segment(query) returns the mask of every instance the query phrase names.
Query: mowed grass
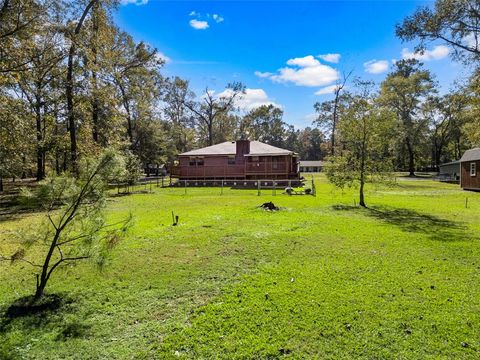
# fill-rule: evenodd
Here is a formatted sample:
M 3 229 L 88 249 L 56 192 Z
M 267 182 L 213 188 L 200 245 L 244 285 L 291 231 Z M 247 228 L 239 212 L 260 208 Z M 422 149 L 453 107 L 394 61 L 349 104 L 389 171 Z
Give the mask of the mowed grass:
M 101 273 L 86 262 L 55 274 L 47 291 L 63 295 L 67 303 L 57 312 L 0 321 L 0 358 L 51 359 L 134 359 L 221 358 L 228 359 L 321 358 L 401 358 L 410 359 L 439 358 L 480 358 L 480 193 L 462 192 L 457 185 L 442 184 L 427 180 L 399 180 L 394 188 L 369 187 L 366 198 L 369 209 L 354 207 L 355 191 L 335 191 L 322 176 L 316 178 L 317 197 L 276 195 L 265 189 L 260 197 L 255 190 L 225 190 L 223 196 L 217 188 L 176 189 L 153 188 L 153 193 L 111 198 L 107 214 L 113 222 L 133 212 L 136 221 L 127 238 L 114 250 L 109 264 Z M 17 298 L 30 294 L 34 288 L 34 278 L 29 264 L 0 263 L 0 305 L 2 313 Z M 42 214 L 0 220 L 0 252 L 7 253 L 17 247 L 12 232 L 25 227 L 35 227 Z M 279 212 L 262 211 L 258 205 L 270 200 L 282 208 Z M 171 210 L 181 218 L 179 226 L 171 227 Z

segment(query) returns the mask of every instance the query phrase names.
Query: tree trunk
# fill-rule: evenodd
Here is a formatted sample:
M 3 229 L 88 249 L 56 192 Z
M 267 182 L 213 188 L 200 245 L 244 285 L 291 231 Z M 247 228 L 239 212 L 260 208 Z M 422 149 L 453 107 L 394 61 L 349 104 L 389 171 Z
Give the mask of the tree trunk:
M 35 107 L 36 119 L 36 136 L 37 142 L 36 146 L 37 154 L 37 175 L 36 177 L 37 181 L 43 180 L 45 178 L 44 153 L 42 144 L 43 136 L 42 128 L 41 105 L 41 100 L 40 95 L 37 94 L 36 99 Z
M 213 122 L 209 122 L 208 127 L 208 142 L 209 146 L 212 146 L 213 144 Z
M 415 175 L 415 160 L 414 153 L 410 138 L 408 136 L 406 139 L 406 143 L 408 152 L 409 160 L 409 176 L 414 177 Z
M 76 39 L 82 29 L 83 23 L 91 8 L 99 0 L 91 0 L 86 6 L 73 34 L 69 51 L 66 85 L 67 115 L 70 137 L 70 153 L 72 170 L 75 175 L 78 175 L 78 166 L 77 161 L 78 155 L 77 142 L 76 125 L 74 109 L 74 83 L 73 74 L 74 58 L 76 51 Z
M 97 36 L 99 28 L 98 23 L 98 3 L 96 3 L 93 9 L 93 14 L 92 18 L 93 22 L 92 37 L 92 42 L 93 64 L 92 75 L 93 91 L 91 104 L 92 108 L 92 136 L 95 143 L 98 143 L 99 112 L 100 108 L 98 98 L 98 92 L 97 69 L 97 65 L 98 61 L 97 56 Z
M 74 112 L 73 93 L 73 59 L 75 52 L 75 46 L 73 40 L 69 50 L 68 65 L 66 87 L 67 112 L 68 114 L 68 128 L 70 136 L 70 154 L 72 170 L 74 174 L 78 174 L 77 153 L 77 145 L 76 124 Z
M 360 200 L 359 202 L 360 206 L 365 207 L 366 207 L 364 196 L 364 181 L 362 180 L 360 184 L 359 194 Z
M 4 191 L 3 178 L 0 174 L 0 192 L 3 192 Z

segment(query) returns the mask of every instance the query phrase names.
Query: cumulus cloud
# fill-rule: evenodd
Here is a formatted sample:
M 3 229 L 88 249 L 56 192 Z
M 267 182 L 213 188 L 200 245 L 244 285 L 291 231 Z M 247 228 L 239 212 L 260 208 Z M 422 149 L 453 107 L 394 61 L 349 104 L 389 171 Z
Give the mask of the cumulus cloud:
M 335 92 L 335 91 L 338 87 L 339 86 L 335 84 L 333 85 L 332 85 L 325 87 L 322 88 L 316 92 L 315 91 L 315 95 L 322 95 L 331 94 Z
M 241 110 L 245 111 L 249 111 L 263 105 L 273 105 L 281 108 L 281 106 L 270 99 L 266 92 L 262 89 L 252 89 L 248 88 L 245 90 L 245 94 L 242 95 L 237 99 L 236 104 Z M 227 89 L 217 95 L 217 97 L 227 97 L 231 95 L 232 91 L 231 89 Z
M 217 14 L 213 14 L 212 17 L 215 22 L 220 23 L 224 21 L 224 18 L 221 16 Z
M 339 74 L 337 70 L 327 65 L 322 64 L 311 55 L 303 57 L 290 59 L 286 62 L 289 67 L 280 68 L 277 73 L 263 73 L 256 70 L 255 75 L 262 78 L 268 78 L 274 82 L 285 83 L 292 83 L 298 86 L 307 86 L 311 87 L 318 86 L 324 86 L 330 84 L 339 78 Z
M 416 59 L 420 61 L 426 61 L 439 60 L 444 58 L 448 56 L 450 52 L 450 50 L 447 46 L 443 45 L 439 45 L 430 50 L 426 50 L 422 53 L 418 52 L 412 52 L 406 48 L 402 49 L 402 59 Z
M 195 19 L 191 19 L 189 23 L 191 27 L 197 30 L 204 30 L 210 27 L 207 21 L 203 21 Z
M 133 4 L 136 5 L 140 6 L 141 5 L 145 5 L 147 4 L 149 0 L 120 0 L 120 4 L 123 5 Z
M 389 67 L 389 62 L 386 60 L 373 60 L 366 62 L 363 64 L 365 72 L 372 74 L 378 74 L 383 73 L 387 71 Z
M 319 58 L 327 62 L 333 63 L 337 63 L 340 61 L 341 55 L 337 53 L 330 53 L 326 54 L 322 54 L 317 56 Z
M 196 11 L 191 11 L 189 14 L 189 16 L 194 16 L 198 15 Z

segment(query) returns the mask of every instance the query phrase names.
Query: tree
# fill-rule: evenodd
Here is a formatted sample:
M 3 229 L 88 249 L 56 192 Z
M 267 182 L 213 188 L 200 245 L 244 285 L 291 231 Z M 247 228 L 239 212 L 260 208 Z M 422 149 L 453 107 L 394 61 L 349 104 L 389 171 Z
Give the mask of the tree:
M 455 159 L 459 159 L 466 148 L 463 138 L 462 129 L 467 122 L 469 121 L 467 111 L 469 104 L 469 97 L 463 91 L 458 91 L 439 97 L 433 97 L 424 103 L 422 110 L 430 120 L 432 151 L 432 163 L 437 170 L 440 164 L 446 161 L 450 161 Z M 449 145 L 451 145 L 453 151 L 449 152 Z
M 472 60 L 476 61 L 480 60 L 480 49 L 479 45 L 480 27 L 480 4 L 478 1 L 466 0 L 437 0 L 433 9 L 427 6 L 419 8 L 414 14 L 406 18 L 403 23 L 396 26 L 396 35 L 405 41 L 420 40 L 420 44 L 417 48 L 420 52 L 424 50 L 427 42 L 439 40 L 450 46 L 455 50 L 455 54 L 457 58 L 462 58 L 466 61 Z
M 337 82 L 334 88 L 334 99 L 329 101 L 323 102 L 322 103 L 318 102 L 314 104 L 315 111 L 318 113 L 318 117 L 314 122 L 317 126 L 329 132 L 331 140 L 331 150 L 330 148 L 331 155 L 335 155 L 335 139 L 337 124 L 343 107 L 348 99 L 348 94 L 343 94 L 347 82 L 352 73 L 351 70 L 348 74 L 344 74 L 342 80 Z
M 74 96 L 75 81 L 74 76 L 74 68 L 75 64 L 74 62 L 77 51 L 77 43 L 85 21 L 90 11 L 100 0 L 89 0 L 84 6 L 79 19 L 73 29 L 67 32 L 70 43 L 68 54 L 65 95 L 67 104 L 67 110 L 68 126 L 70 137 L 70 153 L 72 169 L 76 175 L 78 172 L 77 160 L 78 156 L 77 133 L 77 125 L 75 109 Z
M 193 92 L 189 89 L 189 82 L 178 77 L 166 79 L 164 86 L 163 100 L 165 104 L 163 111 L 164 118 L 167 122 L 167 126 L 172 145 L 175 150 L 173 156 L 191 149 L 193 145 L 193 130 L 194 125 L 191 111 L 184 105 L 188 102 L 192 102 L 194 96 Z
M 38 301 L 44 294 L 45 289 L 53 273 L 58 269 L 81 260 L 94 259 L 99 266 L 104 264 L 108 253 L 118 242 L 127 229 L 130 223 L 131 218 L 114 224 L 107 224 L 102 216 L 105 203 L 106 188 L 107 182 L 112 176 L 118 176 L 124 167 L 113 152 L 107 150 L 98 161 L 84 161 L 77 179 L 67 176 L 47 178 L 36 190 L 34 198 L 45 210 L 47 221 L 30 236 L 24 239 L 24 246 L 9 257 L 2 256 L 1 259 L 10 261 L 14 263 L 22 261 L 31 265 L 38 269 L 36 287 L 33 302 Z M 27 250 L 35 245 L 45 249 L 45 255 L 41 263 L 27 257 Z
M 396 63 L 394 71 L 389 74 L 381 84 L 380 103 L 395 112 L 396 114 L 403 140 L 408 153 L 408 168 L 410 176 L 415 176 L 416 165 L 415 160 L 416 154 L 416 149 L 423 131 L 427 127 L 429 119 L 419 116 L 419 110 L 423 100 L 424 100 L 435 91 L 435 84 L 429 71 L 421 69 L 422 64 L 413 58 L 408 60 L 401 60 Z
M 359 206 L 366 207 L 364 188 L 366 183 L 387 180 L 393 165 L 388 157 L 389 142 L 392 138 L 393 120 L 392 112 L 378 106 L 369 89 L 370 83 L 362 82 L 358 85 L 363 87 L 363 91 L 353 97 L 344 115 L 338 125 L 339 140 L 342 144 L 342 150 L 334 156 L 330 157 L 325 170 L 328 178 L 333 184 L 340 188 L 359 185 Z
M 194 115 L 194 120 L 199 130 L 207 135 L 206 143 L 210 146 L 214 144 L 214 127 L 221 116 L 227 114 L 235 108 L 236 102 L 245 92 L 245 87 L 242 83 L 236 82 L 227 85 L 226 90 L 217 96 L 216 96 L 214 92 L 206 88 L 202 98 L 196 101 L 186 101 L 185 105 Z
M 262 105 L 252 110 L 244 116 L 240 124 L 240 135 L 244 135 L 248 134 L 248 137 L 252 139 L 267 143 L 274 146 L 280 147 L 284 145 L 284 143 L 286 132 L 286 124 L 283 120 L 283 110 L 271 104 L 267 105 Z

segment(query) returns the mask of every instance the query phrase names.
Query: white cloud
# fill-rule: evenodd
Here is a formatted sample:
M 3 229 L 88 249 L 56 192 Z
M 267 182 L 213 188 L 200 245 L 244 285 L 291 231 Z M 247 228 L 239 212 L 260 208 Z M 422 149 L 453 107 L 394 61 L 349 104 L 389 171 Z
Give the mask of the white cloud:
M 372 74 L 378 74 L 383 73 L 387 71 L 389 67 L 389 62 L 386 60 L 374 60 L 376 59 L 363 63 L 365 72 Z
M 166 64 L 168 64 L 172 62 L 172 59 L 163 53 L 164 52 L 157 51 L 157 53 L 155 55 L 156 60 L 162 61 Z
M 282 107 L 269 98 L 266 92 L 262 89 L 252 89 L 248 88 L 245 90 L 245 94 L 242 95 L 237 99 L 236 104 L 241 110 L 245 111 L 249 111 L 263 105 L 273 105 L 281 108 Z M 217 95 L 217 97 L 226 97 L 232 94 L 232 89 L 227 89 Z
M 262 78 L 269 78 L 273 75 L 274 75 L 273 73 L 269 72 L 265 72 L 255 71 L 254 73 L 257 77 Z
M 207 21 L 202 21 L 194 19 L 191 19 L 189 23 L 192 28 L 199 30 L 204 30 L 210 27 Z
M 213 14 L 212 17 L 214 20 L 215 21 L 218 23 L 220 23 L 224 21 L 224 18 L 221 16 L 217 14 Z
M 337 63 L 340 61 L 341 55 L 337 53 L 330 53 L 326 54 L 322 54 L 317 56 L 319 58 L 327 62 L 333 63 Z
M 287 65 L 293 66 L 306 67 L 315 67 L 319 65 L 321 63 L 312 56 L 313 55 L 309 55 L 301 58 L 294 58 L 287 61 Z
M 327 65 L 322 64 L 311 55 L 300 58 L 294 58 L 287 61 L 287 65 L 291 66 L 289 67 L 280 68 L 277 73 L 273 74 L 269 73 L 255 72 L 256 75 L 262 78 L 268 78 L 274 82 L 285 83 L 290 82 L 298 86 L 307 86 L 311 87 L 318 86 L 324 86 L 330 84 L 338 79 L 339 77 L 338 71 Z
M 133 4 L 138 6 L 142 5 L 146 5 L 147 4 L 149 0 L 120 0 L 120 4 L 123 5 Z
M 330 94 L 334 93 L 338 86 L 339 85 L 333 84 L 335 85 L 332 85 L 325 87 L 322 88 L 316 92 L 315 91 L 315 95 L 323 95 Z
M 439 45 L 430 50 L 426 50 L 422 53 L 409 51 L 407 48 L 402 49 L 402 59 L 416 59 L 422 61 L 440 60 L 448 56 L 450 52 L 450 50 L 447 46 L 443 45 Z
M 199 15 L 199 13 L 198 15 L 196 11 L 191 11 L 189 14 L 189 16 L 194 16 Z

